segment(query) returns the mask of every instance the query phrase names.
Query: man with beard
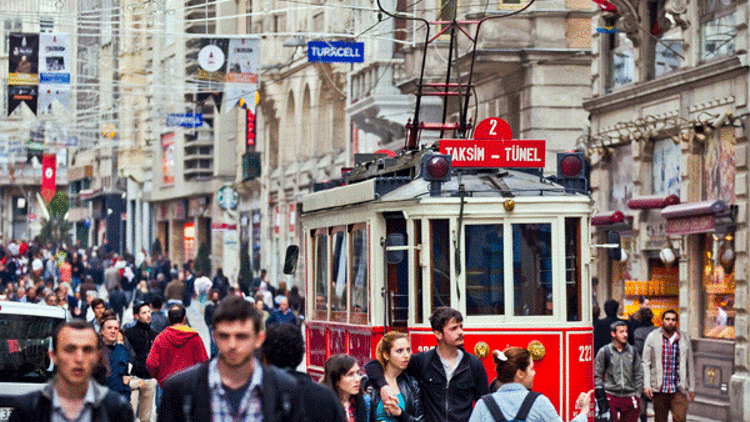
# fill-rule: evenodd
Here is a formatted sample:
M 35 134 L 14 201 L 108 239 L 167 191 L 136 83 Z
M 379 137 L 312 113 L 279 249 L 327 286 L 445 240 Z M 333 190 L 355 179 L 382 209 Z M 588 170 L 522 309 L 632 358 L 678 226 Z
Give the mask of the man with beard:
M 425 422 L 456 422 L 469 420 L 474 403 L 489 392 L 487 374 L 483 364 L 477 357 L 463 350 L 464 341 L 463 330 L 463 318 L 460 312 L 448 307 L 440 307 L 435 310 L 430 318 L 430 323 L 438 342 L 437 348 L 413 355 L 406 370 L 407 373 L 417 379 L 422 390 L 425 410 Z M 365 369 L 370 380 L 380 391 L 382 402 L 397 399 L 398 392 L 393 390 L 387 383 L 384 376 L 383 367 L 376 359 L 366 364 Z
M 662 328 L 652 331 L 645 340 L 643 354 L 644 394 L 653 401 L 655 417 L 655 422 L 666 422 L 671 409 L 673 422 L 685 422 L 688 405 L 695 398 L 695 378 L 691 343 L 688 333 L 677 330 L 678 314 L 673 310 L 667 310 L 662 315 Z
M 214 328 L 213 335 L 219 354 L 206 363 L 195 366 L 174 375 L 165 382 L 158 422 L 210 422 L 260 420 L 267 422 L 300 422 L 303 417 L 301 397 L 296 381 L 288 375 L 275 368 L 261 365 L 255 357 L 256 350 L 260 348 L 265 338 L 265 333 L 260 330 L 260 316 L 251 303 L 236 295 L 230 295 L 222 301 L 216 310 L 213 322 Z

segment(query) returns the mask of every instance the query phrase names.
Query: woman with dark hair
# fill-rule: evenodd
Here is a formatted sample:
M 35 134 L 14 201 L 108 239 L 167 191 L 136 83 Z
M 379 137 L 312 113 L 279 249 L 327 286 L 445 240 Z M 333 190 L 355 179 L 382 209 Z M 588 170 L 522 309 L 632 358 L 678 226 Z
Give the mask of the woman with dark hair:
M 493 422 L 500 419 L 499 414 L 507 420 L 522 420 L 528 422 L 562 422 L 550 400 L 542 394 L 530 391 L 533 386 L 535 376 L 534 363 L 528 350 L 518 347 L 510 347 L 501 352 L 497 350 L 493 352 L 498 382 L 500 386 L 497 391 L 484 397 L 478 401 L 468 422 Z M 573 421 L 585 421 L 587 416 L 591 397 L 591 393 L 581 394 L 577 403 L 577 408 L 581 409 L 581 413 Z
M 424 410 L 421 391 L 418 381 L 405 372 L 412 355 L 410 343 L 406 334 L 400 332 L 392 331 L 383 336 L 376 348 L 376 359 L 382 365 L 386 382 L 397 394 L 384 403 L 381 399 L 379 388 L 374 388 L 372 394 L 372 404 L 370 414 L 370 421 L 401 422 L 424 422 Z
M 356 360 L 351 356 L 344 354 L 337 354 L 332 356 L 326 361 L 324 377 L 322 383 L 333 389 L 337 396 L 344 410 L 346 420 L 340 422 L 367 422 L 368 418 L 369 407 L 361 388 L 361 381 L 360 368 Z

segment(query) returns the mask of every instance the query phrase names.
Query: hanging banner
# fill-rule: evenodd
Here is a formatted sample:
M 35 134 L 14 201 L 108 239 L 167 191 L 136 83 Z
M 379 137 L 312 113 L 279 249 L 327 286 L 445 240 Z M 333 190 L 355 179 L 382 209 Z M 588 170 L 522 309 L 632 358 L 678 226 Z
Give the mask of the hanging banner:
M 258 53 L 260 40 L 256 38 L 203 38 L 201 42 L 201 47 L 197 59 L 199 66 L 196 77 L 198 81 L 198 101 L 204 101 L 212 96 L 219 111 L 223 105 L 226 111 L 239 104 L 246 108 L 251 107 L 254 112 L 255 99 L 258 83 Z
M 39 38 L 38 34 L 22 33 L 10 33 L 8 37 L 9 48 L 8 65 L 8 116 L 22 103 L 26 103 L 32 112 L 36 113 L 37 109 L 37 87 L 39 83 L 38 64 L 38 54 Z
M 42 162 L 42 172 L 41 195 L 48 204 L 56 194 L 56 166 L 57 160 L 55 154 L 44 154 Z
M 70 40 L 69 34 L 47 33 L 40 33 L 39 38 L 39 94 L 37 114 L 47 114 L 52 112 L 52 102 L 56 99 L 67 111 L 70 107 L 70 83 L 71 79 Z
M 161 138 L 162 154 L 163 152 L 162 161 L 163 178 L 162 181 L 164 185 L 169 185 L 173 184 L 175 179 L 174 174 L 174 154 L 175 146 L 174 148 L 175 133 L 170 132 L 168 133 L 162 134 Z

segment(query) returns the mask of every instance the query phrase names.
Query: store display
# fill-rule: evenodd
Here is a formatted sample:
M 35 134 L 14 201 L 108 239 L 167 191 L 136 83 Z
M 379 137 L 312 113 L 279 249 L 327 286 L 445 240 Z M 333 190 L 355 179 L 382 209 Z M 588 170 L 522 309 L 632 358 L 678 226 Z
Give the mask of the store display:
M 654 314 L 653 321 L 654 325 L 661 326 L 661 314 L 670 309 L 675 310 L 679 310 L 679 268 L 675 265 L 665 265 L 658 259 L 649 260 L 650 280 L 629 280 L 625 281 L 624 290 L 625 295 L 624 306 L 624 311 L 626 318 L 638 311 L 640 307 L 638 299 L 641 295 L 645 297 L 649 300 L 649 306 Z
M 704 314 L 703 332 L 705 337 L 724 339 L 735 339 L 734 323 L 736 312 L 734 308 L 735 292 L 734 257 L 734 234 L 725 235 L 706 235 L 704 243 L 703 266 Z

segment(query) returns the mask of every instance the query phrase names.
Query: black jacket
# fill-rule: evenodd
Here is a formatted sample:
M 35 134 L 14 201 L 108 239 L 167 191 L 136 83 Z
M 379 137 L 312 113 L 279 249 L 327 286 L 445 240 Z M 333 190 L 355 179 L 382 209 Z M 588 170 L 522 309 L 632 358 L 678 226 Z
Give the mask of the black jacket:
M 475 356 L 465 351 L 462 359 L 459 363 L 449 383 L 436 349 L 413 355 L 406 372 L 417 380 L 422 392 L 425 411 L 425 422 L 464 422 L 469 420 L 473 408 L 473 404 L 483 396 L 489 393 L 487 373 L 481 361 Z M 386 384 L 383 373 L 383 366 L 376 360 L 372 360 L 364 367 L 374 387 L 381 388 Z
M 405 409 L 396 419 L 402 422 L 424 422 L 425 418 L 425 411 L 422 397 L 422 393 L 417 380 L 406 373 L 402 373 L 397 379 L 398 386 L 401 394 L 404 400 Z M 377 409 L 381 401 L 380 392 L 380 388 L 374 387 L 372 393 L 372 397 L 370 415 L 370 421 L 376 421 Z
M 594 355 L 602 347 L 608 344 L 612 341 L 611 332 L 611 324 L 620 320 L 616 316 L 612 317 L 609 316 L 602 319 L 594 321 Z
M 150 379 L 152 378 L 146 366 L 146 361 L 152 345 L 157 335 L 157 333 L 148 325 L 137 321 L 135 325 L 124 332 L 125 336 L 129 342 L 135 354 L 135 359 L 131 362 L 133 366 L 130 374 L 143 379 Z
M 303 397 L 303 404 L 305 411 L 303 422 L 323 422 L 346 421 L 343 409 L 334 391 L 326 386 L 312 381 L 309 375 L 301 372 L 285 372 L 296 380 L 300 389 L 300 393 Z M 376 421 L 371 418 L 370 421 Z
M 11 414 L 9 422 L 46 422 L 51 421 L 52 397 L 55 379 L 41 389 L 18 397 L 14 405 L 14 409 Z M 94 405 L 92 411 L 92 422 L 134 422 L 134 414 L 129 403 L 120 395 L 96 383 L 92 383 L 94 390 Z
M 157 422 L 211 422 L 211 394 L 208 384 L 208 368 L 210 361 L 177 373 L 166 380 L 162 392 L 160 410 L 158 414 Z M 263 384 L 261 393 L 263 417 L 264 422 L 302 422 L 305 412 L 297 382 L 290 376 L 275 368 L 263 366 Z

